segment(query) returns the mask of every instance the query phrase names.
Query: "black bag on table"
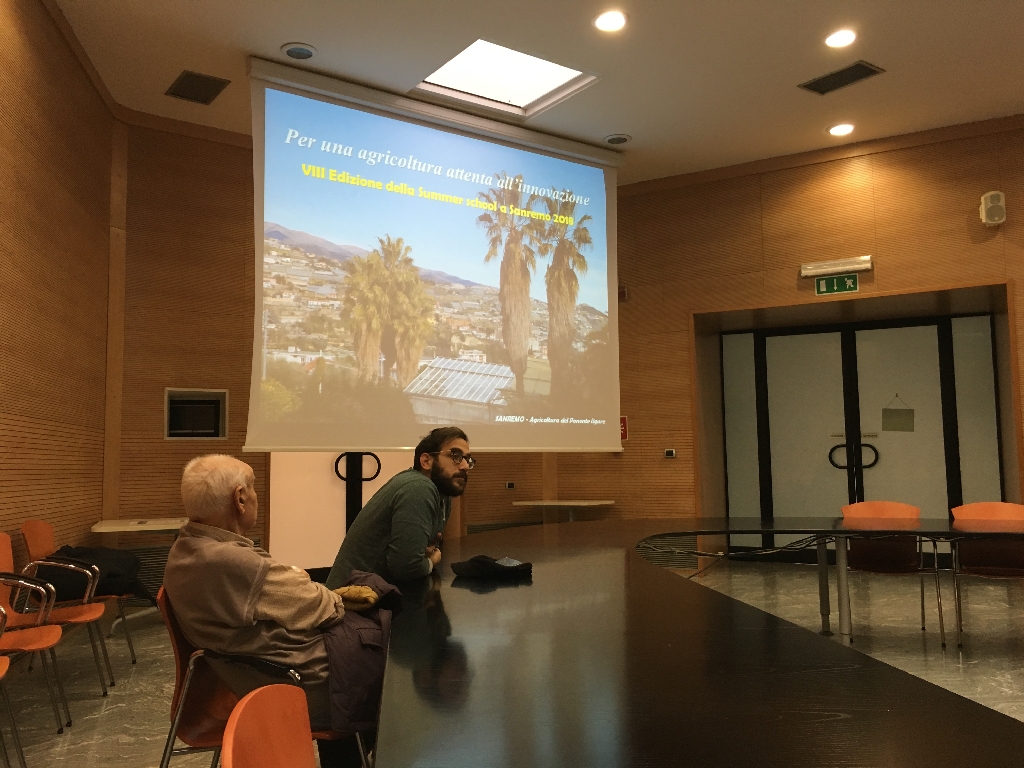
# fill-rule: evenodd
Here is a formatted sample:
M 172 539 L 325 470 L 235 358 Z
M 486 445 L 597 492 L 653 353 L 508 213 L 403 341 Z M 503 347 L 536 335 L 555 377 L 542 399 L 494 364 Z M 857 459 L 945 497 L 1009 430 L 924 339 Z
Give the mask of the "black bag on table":
M 104 547 L 75 547 L 64 545 L 50 557 L 79 564 L 97 565 L 100 573 L 99 583 L 95 592 L 96 596 L 111 595 L 132 595 L 156 604 L 152 596 L 138 578 L 141 562 L 138 556 L 131 551 Z M 82 574 L 63 568 L 39 565 L 36 576 L 55 586 L 57 601 L 82 600 L 86 586 L 86 578 Z

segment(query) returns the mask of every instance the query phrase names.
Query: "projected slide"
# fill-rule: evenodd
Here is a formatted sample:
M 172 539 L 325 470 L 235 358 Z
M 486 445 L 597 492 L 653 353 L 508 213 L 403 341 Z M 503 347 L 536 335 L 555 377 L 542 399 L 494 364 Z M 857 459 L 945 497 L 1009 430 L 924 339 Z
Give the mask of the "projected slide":
M 608 227 L 604 170 L 273 89 L 265 90 L 262 273 L 262 335 L 248 444 L 263 447 L 409 447 L 434 425 L 462 424 L 476 447 L 618 449 L 617 349 L 609 314 Z

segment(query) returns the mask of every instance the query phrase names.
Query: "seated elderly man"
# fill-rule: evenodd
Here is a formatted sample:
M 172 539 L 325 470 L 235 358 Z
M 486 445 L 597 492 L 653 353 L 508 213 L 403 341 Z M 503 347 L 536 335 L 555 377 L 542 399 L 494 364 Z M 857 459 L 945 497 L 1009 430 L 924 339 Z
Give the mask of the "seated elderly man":
M 182 527 L 168 557 L 164 578 L 165 591 L 186 637 L 198 647 L 224 653 L 256 656 L 290 666 L 301 675 L 309 706 L 311 723 L 315 731 L 332 727 L 329 685 L 329 654 L 324 631 L 340 627 L 345 613 L 342 596 L 311 580 L 306 571 L 277 562 L 244 535 L 256 521 L 258 504 L 253 471 L 247 464 L 227 455 L 207 455 L 191 460 L 184 469 L 180 491 L 189 522 Z M 327 743 L 320 742 L 321 764 L 340 764 L 338 756 L 326 759 Z

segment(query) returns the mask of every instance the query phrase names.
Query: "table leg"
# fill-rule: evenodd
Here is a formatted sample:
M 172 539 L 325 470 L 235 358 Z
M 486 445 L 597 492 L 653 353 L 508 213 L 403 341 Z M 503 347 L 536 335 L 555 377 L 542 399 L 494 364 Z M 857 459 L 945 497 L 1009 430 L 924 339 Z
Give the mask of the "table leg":
M 817 556 L 819 584 L 818 582 L 821 623 L 821 629 L 820 634 L 826 636 L 833 636 L 830 627 L 830 605 L 828 571 L 827 550 L 827 539 L 823 537 L 817 539 Z
M 847 537 L 836 535 L 837 596 L 838 600 L 839 622 L 841 639 L 848 642 L 852 642 L 852 626 L 847 559 Z

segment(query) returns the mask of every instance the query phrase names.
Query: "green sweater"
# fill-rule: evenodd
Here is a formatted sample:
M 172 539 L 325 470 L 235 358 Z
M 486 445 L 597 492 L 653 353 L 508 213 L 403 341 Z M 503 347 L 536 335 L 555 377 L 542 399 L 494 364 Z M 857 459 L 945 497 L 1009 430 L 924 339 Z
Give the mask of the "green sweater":
M 353 569 L 375 573 L 391 583 L 420 578 L 430 573 L 431 565 L 424 551 L 444 529 L 451 509 L 451 497 L 442 496 L 430 478 L 418 470 L 410 468 L 394 476 L 375 494 L 359 513 L 346 535 L 326 582 L 327 588 L 334 589 L 344 584 Z

